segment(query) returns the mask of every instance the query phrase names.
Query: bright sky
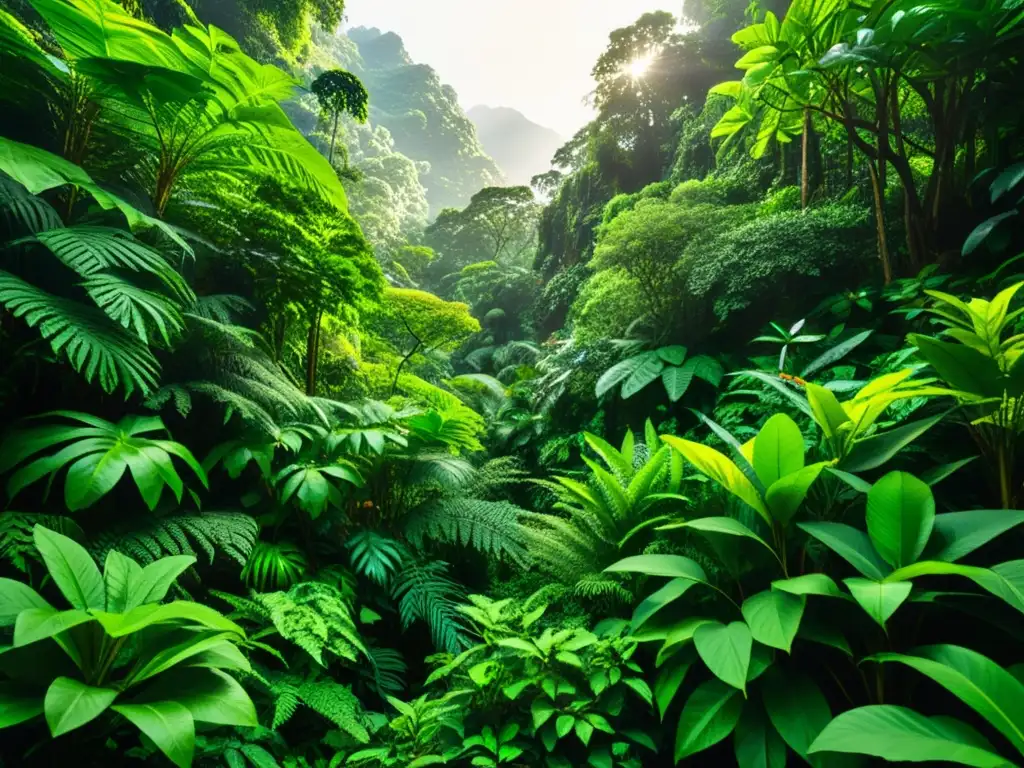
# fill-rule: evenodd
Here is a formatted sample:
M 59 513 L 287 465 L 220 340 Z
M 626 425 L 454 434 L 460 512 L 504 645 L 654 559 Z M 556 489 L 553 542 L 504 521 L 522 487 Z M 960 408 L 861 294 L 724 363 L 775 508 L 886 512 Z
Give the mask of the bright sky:
M 412 58 L 437 70 L 443 82 L 454 86 L 465 109 L 478 104 L 513 107 L 535 122 L 555 130 L 567 139 L 591 118 L 591 111 L 581 101 L 595 86 L 589 73 L 614 29 L 629 25 L 647 11 L 667 10 L 679 16 L 683 0 L 347 0 L 346 10 L 350 26 L 370 26 L 401 35 Z

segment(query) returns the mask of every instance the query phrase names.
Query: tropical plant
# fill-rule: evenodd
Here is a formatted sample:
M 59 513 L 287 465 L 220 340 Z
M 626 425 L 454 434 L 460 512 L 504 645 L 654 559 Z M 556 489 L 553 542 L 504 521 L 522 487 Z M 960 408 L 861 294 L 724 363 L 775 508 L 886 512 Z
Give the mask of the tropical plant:
M 687 347 L 674 345 L 643 352 L 631 356 L 609 368 L 597 381 L 595 393 L 599 399 L 621 384 L 621 398 L 627 399 L 640 392 L 660 377 L 670 402 L 676 402 L 684 396 L 695 376 L 716 387 L 720 384 L 724 372 L 720 363 L 712 357 L 701 355 L 687 358 Z
M 688 501 L 680 493 L 683 476 L 682 458 L 662 445 L 652 424 L 647 421 L 644 442 L 638 444 L 632 431 L 626 431 L 620 450 L 596 435 L 584 433 L 585 444 L 600 458 L 601 463 L 584 456 L 590 474 L 586 482 L 563 476 L 534 481 L 555 495 L 554 513 L 531 513 L 523 515 L 528 548 L 534 562 L 545 571 L 583 595 L 608 595 L 629 601 L 633 595 L 619 582 L 600 575 L 602 570 L 625 553 L 642 551 L 654 526 L 672 519 L 669 507 Z
M 654 740 L 641 728 L 630 727 L 638 699 L 652 706 L 652 694 L 637 663 L 631 659 L 639 646 L 632 639 L 621 637 L 625 622 L 616 622 L 600 635 L 581 629 L 539 630 L 536 625 L 548 607 L 542 604 L 525 611 L 522 603 L 508 599 L 496 601 L 475 594 L 462 610 L 483 642 L 456 656 L 443 656 L 427 683 L 444 683 L 451 689 L 447 695 L 463 695 L 469 715 L 461 723 L 467 734 L 454 741 L 457 753 L 472 758 L 475 765 L 512 765 L 526 758 L 539 764 L 541 760 L 554 768 L 567 768 L 574 765 L 635 767 L 643 764 L 636 755 L 637 745 L 656 752 Z
M 58 473 L 68 466 L 64 487 L 64 503 L 71 512 L 90 507 L 114 489 L 126 472 L 130 472 L 135 485 L 148 509 L 156 509 L 166 485 L 180 504 L 185 486 L 171 459 L 176 456 L 189 467 L 204 487 L 208 484 L 205 472 L 185 446 L 172 440 L 146 437 L 147 433 L 167 431 L 161 419 L 155 416 L 126 416 L 115 424 L 89 414 L 71 411 L 56 411 L 36 418 L 59 417 L 73 422 L 34 427 L 11 433 L 0 448 L 0 473 L 22 465 L 8 480 L 7 491 L 11 499 L 26 487 L 47 476 L 47 491 Z M 39 453 L 60 446 L 61 451 L 33 459 Z
M 972 408 L 968 426 L 988 461 L 996 470 L 1000 499 L 1004 508 L 1015 507 L 1018 494 L 1018 484 L 1014 476 L 1015 449 L 1024 425 L 1024 365 L 1019 363 L 1024 347 L 1024 340 L 1016 331 L 1021 309 L 1009 310 L 1013 299 L 1024 283 L 1017 283 L 1002 291 L 990 301 L 978 298 L 964 301 L 952 295 L 936 291 L 925 291 L 937 304 L 925 310 L 946 327 L 942 335 L 954 340 L 948 341 L 920 334 L 911 334 L 908 339 L 928 363 L 953 390 L 958 399 Z
M 236 645 L 245 640 L 245 631 L 213 609 L 186 600 L 161 604 L 179 575 L 196 561 L 188 556 L 167 557 L 143 567 L 115 550 L 108 554 L 102 575 L 88 552 L 70 538 L 37 525 L 33 538 L 53 582 L 72 608 L 57 611 L 42 595 L 21 582 L 0 578 L 0 626 L 14 626 L 13 645 L 0 654 L 0 667 L 6 680 L 2 688 L 3 710 L 0 726 L 11 727 L 43 716 L 53 739 L 87 725 L 111 710 L 143 732 L 175 765 L 186 768 L 192 764 L 196 722 L 219 725 L 256 726 L 256 711 L 247 693 L 226 671 L 248 673 L 252 669 Z

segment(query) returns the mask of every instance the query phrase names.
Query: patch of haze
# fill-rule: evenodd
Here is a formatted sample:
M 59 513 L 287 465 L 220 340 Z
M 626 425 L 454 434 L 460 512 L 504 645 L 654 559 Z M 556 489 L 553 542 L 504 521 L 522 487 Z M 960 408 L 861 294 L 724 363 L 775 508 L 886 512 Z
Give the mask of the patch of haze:
M 513 107 L 535 122 L 569 138 L 594 115 L 583 99 L 595 88 L 590 71 L 607 44 L 610 31 L 631 24 L 644 13 L 664 9 L 678 16 L 682 8 L 679 0 L 463 0 L 347 0 L 348 26 L 375 27 L 400 34 L 413 61 L 433 66 L 443 82 L 454 87 L 465 110 L 477 104 Z

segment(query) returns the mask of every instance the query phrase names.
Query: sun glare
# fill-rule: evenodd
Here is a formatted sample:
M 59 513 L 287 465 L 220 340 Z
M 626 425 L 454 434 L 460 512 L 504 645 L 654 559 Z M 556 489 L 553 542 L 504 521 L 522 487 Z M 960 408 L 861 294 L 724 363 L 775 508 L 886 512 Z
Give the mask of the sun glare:
M 653 54 L 649 54 L 635 59 L 626 66 L 626 72 L 634 79 L 640 79 L 644 77 L 648 71 L 652 63 L 654 58 Z

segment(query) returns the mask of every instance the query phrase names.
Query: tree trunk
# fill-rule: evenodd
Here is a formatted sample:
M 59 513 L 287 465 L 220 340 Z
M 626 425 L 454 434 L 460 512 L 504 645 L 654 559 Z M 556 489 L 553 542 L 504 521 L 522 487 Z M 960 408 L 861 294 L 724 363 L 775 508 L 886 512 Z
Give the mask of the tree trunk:
M 892 271 L 887 242 L 885 227 L 884 192 L 880 184 L 880 176 L 874 162 L 869 159 L 868 164 L 871 180 L 874 202 L 874 206 L 878 243 L 879 258 L 882 264 L 884 284 L 889 285 L 892 280 Z
M 315 311 L 307 334 L 306 387 L 306 394 L 313 397 L 316 393 L 317 367 L 319 353 L 320 331 L 322 312 Z
M 805 107 L 804 112 L 804 120 L 802 141 L 801 184 L 801 205 L 802 209 L 806 209 L 809 204 L 810 192 L 809 147 L 813 126 L 810 109 Z
M 333 158 L 335 147 L 339 116 L 339 112 L 335 112 L 334 117 L 331 141 L 328 160 L 333 166 Z

